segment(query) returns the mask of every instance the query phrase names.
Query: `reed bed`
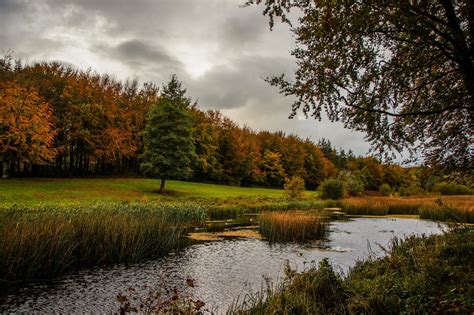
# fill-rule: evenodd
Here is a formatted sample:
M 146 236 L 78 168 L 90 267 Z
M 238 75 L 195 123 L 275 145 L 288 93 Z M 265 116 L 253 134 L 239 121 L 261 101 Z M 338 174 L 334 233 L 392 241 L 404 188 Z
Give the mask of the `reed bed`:
M 438 221 L 453 222 L 474 223 L 474 196 L 450 196 L 438 199 L 434 201 L 434 204 L 430 205 L 425 205 L 420 208 L 419 211 L 420 218 L 425 219 L 429 219 Z
M 398 214 L 405 215 L 420 215 L 420 218 L 442 221 L 450 221 L 470 223 L 474 223 L 474 196 L 431 196 L 427 197 L 380 197 L 350 198 L 345 200 L 340 204 L 343 211 L 350 215 L 394 215 Z
M 214 220 L 234 218 L 249 213 L 256 213 L 280 211 L 301 210 L 315 210 L 319 209 L 321 210 L 327 207 L 338 206 L 337 202 L 330 200 L 310 200 L 290 201 L 284 200 L 268 202 L 266 201 L 261 202 L 258 200 L 245 200 L 240 203 L 232 204 L 231 203 L 209 207 L 210 219 Z
M 317 215 L 299 213 L 292 211 L 287 212 L 282 212 L 264 213 L 260 216 L 259 229 L 262 234 L 271 242 L 304 242 L 309 240 L 320 239 L 324 237 L 327 233 L 327 224 L 321 217 Z
M 130 263 L 159 256 L 178 246 L 180 237 L 190 224 L 203 221 L 207 218 L 207 210 L 202 206 L 194 204 L 170 205 L 159 205 L 131 203 L 109 204 L 103 203 L 85 206 L 48 206 L 30 207 L 12 206 L 0 208 L 0 277 L 1 287 L 5 288 L 19 281 L 52 278 L 71 270 L 76 270 L 80 268 L 119 263 Z

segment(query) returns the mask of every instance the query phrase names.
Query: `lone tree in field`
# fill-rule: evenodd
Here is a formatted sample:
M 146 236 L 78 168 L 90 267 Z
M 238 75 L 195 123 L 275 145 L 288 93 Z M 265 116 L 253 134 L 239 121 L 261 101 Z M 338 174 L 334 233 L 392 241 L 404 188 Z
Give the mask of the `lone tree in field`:
M 271 28 L 276 17 L 290 24 L 288 13 L 292 10 L 298 11 L 301 16 L 292 30 L 296 39 L 296 48 L 291 52 L 298 62 L 293 81 L 281 76 L 267 79 L 271 84 L 277 86 L 283 94 L 296 96 L 296 101 L 292 106 L 292 117 L 300 110 L 320 120 L 323 112 L 332 121 L 341 121 L 348 128 L 365 132 L 374 149 L 384 153 L 408 149 L 415 157 L 421 150 L 427 162 L 464 170 L 473 164 L 472 144 L 473 140 L 474 94 L 474 0 L 407 0 L 391 1 L 369 0 L 352 1 L 340 0 L 249 0 L 247 4 L 264 4 L 264 14 L 269 16 Z
M 144 152 L 141 156 L 142 162 L 140 167 L 144 174 L 151 177 L 160 178 L 161 182 L 159 192 L 163 193 L 166 179 L 184 179 L 188 177 L 192 174 L 191 164 L 195 157 L 195 150 L 192 138 L 192 117 L 189 111 L 191 100 L 185 96 L 186 90 L 181 85 L 176 76 L 172 76 L 171 81 L 165 86 L 163 86 L 163 91 L 160 99 L 149 111 L 145 128 L 144 137 Z

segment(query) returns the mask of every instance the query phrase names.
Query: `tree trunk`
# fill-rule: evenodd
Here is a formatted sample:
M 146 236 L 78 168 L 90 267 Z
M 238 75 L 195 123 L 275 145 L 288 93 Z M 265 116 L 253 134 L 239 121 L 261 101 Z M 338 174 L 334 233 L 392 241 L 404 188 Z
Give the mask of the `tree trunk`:
M 5 161 L 3 161 L 2 164 L 2 178 L 5 179 L 9 177 L 9 173 L 8 172 L 9 166 L 7 162 Z
M 161 179 L 161 182 L 159 192 L 160 194 L 164 192 L 165 184 L 165 179 Z

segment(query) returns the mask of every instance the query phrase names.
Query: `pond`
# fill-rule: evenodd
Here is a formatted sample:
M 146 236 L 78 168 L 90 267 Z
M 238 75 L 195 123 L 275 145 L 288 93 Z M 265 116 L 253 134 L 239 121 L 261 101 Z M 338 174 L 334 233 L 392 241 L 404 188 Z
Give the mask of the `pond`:
M 115 312 L 120 308 L 115 296 L 119 293 L 126 293 L 131 286 L 139 291 L 159 286 L 178 287 L 183 291 L 190 290 L 189 294 L 206 302 L 206 307 L 217 308 L 219 313 L 224 312 L 238 297 L 241 301 L 247 294 L 260 291 L 267 277 L 275 283 L 282 279 L 285 262 L 300 271 L 328 257 L 337 271 L 346 272 L 357 260 L 361 260 L 372 254 L 378 256 L 385 254 L 380 246 L 387 246 L 393 237 L 403 237 L 413 234 L 426 234 L 441 233 L 442 228 L 438 223 L 415 219 L 389 218 L 353 218 L 349 220 L 331 222 L 329 235 L 325 241 L 316 241 L 303 244 L 285 243 L 271 244 L 251 233 L 247 236 L 230 237 L 194 244 L 155 260 L 132 265 L 92 269 L 68 275 L 49 283 L 36 283 L 0 298 L 0 313 L 21 312 L 61 313 L 84 312 Z M 185 279 L 192 276 L 196 285 L 195 289 L 186 287 Z

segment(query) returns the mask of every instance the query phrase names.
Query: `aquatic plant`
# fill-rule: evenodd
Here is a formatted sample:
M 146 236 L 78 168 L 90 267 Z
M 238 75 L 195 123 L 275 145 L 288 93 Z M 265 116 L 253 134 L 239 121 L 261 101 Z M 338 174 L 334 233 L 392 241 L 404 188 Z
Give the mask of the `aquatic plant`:
M 422 206 L 419 211 L 420 218 L 425 219 L 448 222 L 470 223 L 474 223 L 474 210 L 467 207 L 459 207 L 457 208 L 450 204 L 445 202 L 440 198 L 436 200 L 434 205 Z
M 363 197 L 361 198 L 351 198 L 344 200 L 341 204 L 343 211 L 350 215 L 385 215 L 394 214 L 417 215 L 419 208 L 423 205 L 424 201 L 420 198 L 401 198 L 379 197 Z
M 392 215 L 396 214 L 409 215 L 420 215 L 420 218 L 441 221 L 451 221 L 469 223 L 474 223 L 474 196 L 446 196 L 440 197 L 432 196 L 430 197 L 411 197 L 407 198 L 399 197 L 378 197 L 350 198 L 343 201 L 340 204 L 343 211 L 350 215 Z
M 241 200 L 243 201 L 234 203 L 230 202 L 213 206 L 209 206 L 209 210 L 210 218 L 214 220 L 217 219 L 226 219 L 233 218 L 250 213 L 255 213 L 279 211 L 300 210 L 321 210 L 327 207 L 333 206 L 334 201 L 328 200 L 329 201 L 305 199 L 307 200 L 295 200 L 289 201 L 285 199 L 273 201 L 255 199 L 253 200 Z
M 5 284 L 4 288 L 18 281 L 37 279 L 52 278 L 68 271 L 90 266 L 135 262 L 145 259 L 157 257 L 178 246 L 181 235 L 190 224 L 203 221 L 207 218 L 207 208 L 196 204 L 180 204 L 170 205 L 127 203 L 98 203 L 93 205 L 61 206 L 39 206 L 35 207 L 9 206 L 0 209 L 0 278 Z
M 271 242 L 303 242 L 315 239 L 319 239 L 325 236 L 327 232 L 327 224 L 319 215 L 304 213 L 298 213 L 294 211 L 289 211 L 287 212 L 280 212 L 264 213 L 260 216 L 259 227 L 260 232 Z

